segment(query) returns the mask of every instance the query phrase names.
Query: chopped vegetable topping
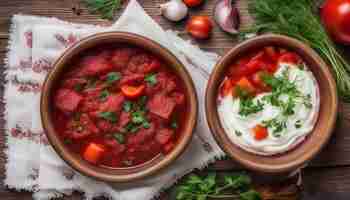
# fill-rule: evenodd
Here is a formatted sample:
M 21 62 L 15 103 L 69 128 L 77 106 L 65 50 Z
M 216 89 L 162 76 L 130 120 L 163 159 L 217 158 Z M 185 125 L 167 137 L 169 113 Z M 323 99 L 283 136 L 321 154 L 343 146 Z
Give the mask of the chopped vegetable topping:
M 149 84 L 152 86 L 156 85 L 158 81 L 157 80 L 157 74 L 150 74 L 146 75 L 146 76 L 144 80 Z
M 106 111 L 108 112 L 102 112 L 98 114 L 99 117 L 114 123 L 117 121 L 117 117 L 115 113 L 114 112 L 110 112 Z
M 114 137 L 118 142 L 120 144 L 124 144 L 125 143 L 125 139 L 124 135 L 117 133 L 112 135 L 114 136 Z
M 106 82 L 109 86 L 110 85 L 119 80 L 120 80 L 121 76 L 120 73 L 116 72 L 111 72 L 107 74 Z
M 108 90 L 103 90 L 100 94 L 99 98 L 101 101 L 105 101 L 108 97 L 110 95 Z

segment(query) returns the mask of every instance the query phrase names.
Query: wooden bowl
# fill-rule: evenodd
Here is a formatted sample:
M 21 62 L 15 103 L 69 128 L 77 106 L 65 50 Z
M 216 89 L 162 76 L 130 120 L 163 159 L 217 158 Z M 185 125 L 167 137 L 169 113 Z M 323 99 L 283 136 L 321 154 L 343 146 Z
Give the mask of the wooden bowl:
M 50 143 L 63 160 L 76 170 L 81 173 L 99 180 L 110 182 L 124 182 L 142 178 L 155 173 L 172 163 L 184 150 L 191 140 L 197 117 L 197 100 L 195 88 L 191 78 L 188 72 L 180 61 L 169 51 L 155 42 L 138 35 L 122 32 L 108 32 L 106 33 L 99 33 L 86 38 L 66 50 L 56 61 L 53 66 L 53 69 L 47 77 L 42 90 L 40 110 L 43 127 Z M 188 109 L 188 114 L 186 122 L 180 134 L 175 147 L 170 153 L 164 156 L 159 156 L 141 165 L 125 168 L 119 168 L 117 169 L 94 166 L 85 161 L 78 155 L 70 151 L 60 139 L 54 128 L 51 115 L 53 106 L 51 100 L 53 90 L 59 82 L 62 74 L 65 72 L 71 60 L 76 56 L 90 48 L 103 44 L 112 44 L 128 44 L 142 48 L 152 53 L 162 59 L 183 81 L 187 100 Z
M 328 67 L 322 59 L 318 56 L 316 52 L 306 45 L 299 41 L 285 36 L 271 34 L 267 34 L 250 39 L 236 46 L 225 55 L 217 64 L 210 77 L 206 91 L 206 104 L 205 102 L 207 120 L 212 133 L 220 147 L 232 158 L 237 161 L 245 167 L 256 172 L 264 174 L 282 174 L 290 172 L 297 169 L 313 158 L 325 145 L 331 136 L 336 121 L 338 102 L 336 84 Z M 319 116 L 314 129 L 303 142 L 292 150 L 282 154 L 271 156 L 263 156 L 250 153 L 244 150 L 232 143 L 222 127 L 217 110 L 217 101 L 218 89 L 223 79 L 227 67 L 235 60 L 241 56 L 252 50 L 271 45 L 288 49 L 296 52 L 301 56 L 315 76 L 319 85 L 320 93 L 320 105 Z

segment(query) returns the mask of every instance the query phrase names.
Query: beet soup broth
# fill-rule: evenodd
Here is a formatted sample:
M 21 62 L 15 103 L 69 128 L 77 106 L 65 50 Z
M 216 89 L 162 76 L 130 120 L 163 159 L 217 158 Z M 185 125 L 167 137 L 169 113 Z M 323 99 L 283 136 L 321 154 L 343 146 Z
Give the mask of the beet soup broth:
M 183 82 L 163 61 L 156 56 L 140 48 L 131 46 L 117 46 L 109 47 L 101 46 L 89 50 L 75 58 L 71 65 L 71 70 L 66 72 L 53 94 L 53 119 L 56 132 L 69 148 L 91 164 L 115 168 L 136 166 L 151 160 L 157 156 L 169 153 L 176 144 L 186 119 L 187 107 L 186 97 Z

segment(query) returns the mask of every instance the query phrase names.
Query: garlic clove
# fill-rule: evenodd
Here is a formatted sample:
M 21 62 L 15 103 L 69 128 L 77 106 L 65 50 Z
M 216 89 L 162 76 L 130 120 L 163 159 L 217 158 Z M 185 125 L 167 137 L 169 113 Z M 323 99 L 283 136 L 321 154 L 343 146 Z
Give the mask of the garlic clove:
M 232 0 L 219 0 L 216 5 L 214 9 L 214 19 L 221 29 L 229 33 L 233 34 L 237 34 L 240 23 L 240 19 L 238 9 L 232 5 Z
M 160 5 L 160 10 L 163 16 L 169 20 L 172 21 L 179 21 L 183 19 L 187 16 L 188 12 L 188 7 L 184 4 L 182 0 L 172 0 L 168 2 Z

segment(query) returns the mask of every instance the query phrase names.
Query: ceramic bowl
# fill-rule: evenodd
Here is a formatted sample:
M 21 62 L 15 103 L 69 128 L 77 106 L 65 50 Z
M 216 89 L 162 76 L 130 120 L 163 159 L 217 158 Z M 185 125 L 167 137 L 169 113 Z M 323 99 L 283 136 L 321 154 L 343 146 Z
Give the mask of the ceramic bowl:
M 146 38 L 138 35 L 122 32 L 108 32 L 106 33 L 100 33 L 87 37 L 76 44 L 68 48 L 56 61 L 53 65 L 53 70 L 49 73 L 43 86 L 41 101 L 41 115 L 43 127 L 50 143 L 60 157 L 76 170 L 81 173 L 99 180 L 110 182 L 125 182 L 145 177 L 155 173 L 169 165 L 181 154 L 189 143 L 191 139 L 196 122 L 197 116 L 197 98 L 193 82 L 188 72 L 180 61 L 168 50 L 157 43 Z M 70 151 L 61 140 L 55 130 L 52 121 L 52 92 L 69 65 L 72 59 L 88 49 L 103 44 L 113 44 L 128 44 L 145 49 L 162 59 L 183 81 L 187 99 L 188 111 L 186 122 L 180 134 L 174 149 L 168 154 L 164 156 L 159 156 L 141 165 L 133 167 L 113 169 L 95 166 L 85 161 L 78 155 Z
M 250 39 L 237 45 L 225 55 L 221 59 L 217 64 L 210 77 L 206 91 L 206 104 L 205 102 L 207 120 L 212 133 L 220 147 L 233 159 L 248 169 L 265 174 L 278 174 L 287 173 L 297 169 L 316 156 L 325 145 L 330 138 L 335 125 L 337 114 L 338 101 L 336 85 L 328 66 L 318 55 L 316 52 L 306 45 L 299 41 L 285 36 L 271 34 L 267 34 Z M 307 64 L 317 80 L 320 91 L 320 107 L 318 120 L 313 130 L 302 143 L 292 150 L 282 154 L 271 156 L 263 156 L 250 153 L 244 150 L 232 143 L 223 128 L 221 124 L 217 110 L 217 101 L 218 89 L 225 75 L 226 69 L 230 64 L 241 56 L 246 54 L 252 50 L 261 48 L 266 46 L 276 46 L 288 49 L 299 54 Z

